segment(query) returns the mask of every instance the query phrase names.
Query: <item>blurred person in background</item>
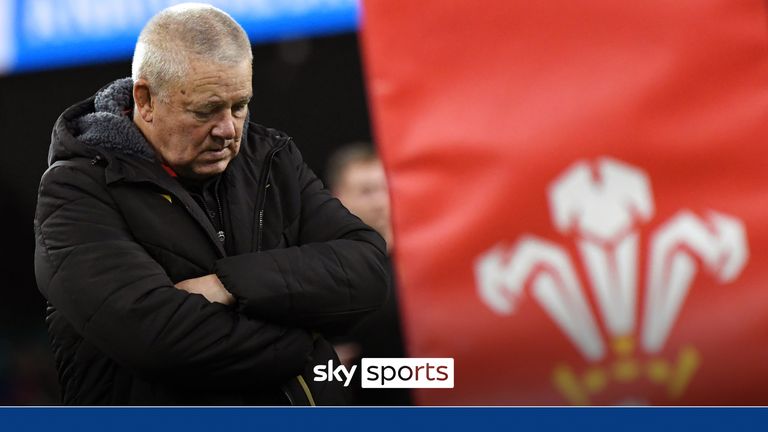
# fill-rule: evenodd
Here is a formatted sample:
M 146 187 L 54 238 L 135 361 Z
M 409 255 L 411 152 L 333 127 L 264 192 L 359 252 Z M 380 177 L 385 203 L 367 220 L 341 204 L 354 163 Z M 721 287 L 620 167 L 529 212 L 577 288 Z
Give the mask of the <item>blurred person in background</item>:
M 326 336 L 347 330 L 363 316 L 381 306 L 386 296 L 388 274 L 383 237 L 349 213 L 326 189 L 304 162 L 290 136 L 248 121 L 248 104 L 252 96 L 252 53 L 246 33 L 228 14 L 206 4 L 181 4 L 160 12 L 143 28 L 134 53 L 132 78 L 115 80 L 92 97 L 67 109 L 55 124 L 49 154 L 49 168 L 41 180 L 35 222 L 36 242 L 35 271 L 39 289 L 48 302 L 47 323 L 65 404 L 173 405 L 346 404 L 343 382 L 314 382 L 312 366 L 338 360 Z
M 336 151 L 329 159 L 326 170 L 329 189 L 342 203 L 346 208 L 380 233 L 387 243 L 387 251 L 391 253 L 393 244 L 390 214 L 390 203 L 386 177 L 382 163 L 371 144 L 363 142 L 346 144 Z M 381 309 L 363 320 L 346 335 L 337 339 L 334 346 L 342 362 L 348 365 L 359 364 L 361 358 L 406 357 L 394 275 L 391 280 L 392 287 L 390 295 Z M 355 388 L 356 403 L 362 405 L 411 405 L 410 389 L 362 389 L 357 380 Z M 388 261 L 391 275 L 391 261 Z

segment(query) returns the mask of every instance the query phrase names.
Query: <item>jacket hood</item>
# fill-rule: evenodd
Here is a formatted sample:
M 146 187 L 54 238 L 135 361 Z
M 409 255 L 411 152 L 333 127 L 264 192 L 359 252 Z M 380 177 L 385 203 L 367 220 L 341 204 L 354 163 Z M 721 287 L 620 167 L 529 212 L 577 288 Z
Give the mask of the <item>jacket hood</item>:
M 74 157 L 90 157 L 101 155 L 109 159 L 111 154 L 118 153 L 137 156 L 143 159 L 155 160 L 155 153 L 131 118 L 133 108 L 132 91 L 132 78 L 124 78 L 115 81 L 98 91 L 94 96 L 67 109 L 59 118 L 54 127 L 48 160 L 49 164 Z

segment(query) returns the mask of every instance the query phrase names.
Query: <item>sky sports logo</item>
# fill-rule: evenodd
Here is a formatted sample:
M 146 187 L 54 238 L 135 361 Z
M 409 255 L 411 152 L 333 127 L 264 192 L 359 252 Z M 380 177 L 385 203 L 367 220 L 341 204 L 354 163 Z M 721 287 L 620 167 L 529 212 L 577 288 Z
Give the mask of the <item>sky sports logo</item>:
M 454 358 L 363 358 L 360 365 L 361 373 L 361 388 L 454 388 Z M 356 364 L 350 368 L 340 364 L 335 366 L 333 360 L 329 360 L 327 364 L 316 365 L 313 370 L 315 376 L 313 381 L 338 381 L 343 382 L 345 387 L 349 386 L 358 367 Z

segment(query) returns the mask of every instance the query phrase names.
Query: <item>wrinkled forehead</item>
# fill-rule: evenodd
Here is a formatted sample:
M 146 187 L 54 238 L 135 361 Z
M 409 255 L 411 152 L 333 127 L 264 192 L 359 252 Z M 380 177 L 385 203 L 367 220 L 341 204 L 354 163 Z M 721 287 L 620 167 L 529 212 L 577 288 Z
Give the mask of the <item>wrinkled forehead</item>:
M 249 59 L 235 64 L 217 63 L 200 59 L 191 59 L 185 75 L 177 85 L 173 87 L 173 92 L 180 100 L 188 102 L 207 101 L 220 101 L 236 103 L 244 99 L 249 99 L 252 95 L 252 69 Z

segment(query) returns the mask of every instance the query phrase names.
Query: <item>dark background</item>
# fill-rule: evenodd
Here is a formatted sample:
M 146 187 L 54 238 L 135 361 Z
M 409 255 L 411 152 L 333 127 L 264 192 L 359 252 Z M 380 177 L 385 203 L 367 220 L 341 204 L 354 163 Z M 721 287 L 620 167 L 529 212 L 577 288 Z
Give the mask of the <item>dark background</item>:
M 45 170 L 51 129 L 59 114 L 69 106 L 88 97 L 112 80 L 130 75 L 130 60 L 122 62 L 4 76 L 0 76 L 0 131 L 2 135 L 2 151 L 0 155 L 0 207 L 2 218 L 0 241 L 0 379 L 0 404 L 54 404 L 58 402 L 58 385 L 43 320 L 45 303 L 35 284 L 33 265 L 34 241 L 33 222 L 39 178 Z M 326 159 L 333 149 L 347 142 L 370 139 L 371 134 L 356 33 L 294 40 L 254 46 L 253 99 L 250 105 L 251 120 L 281 130 L 294 137 L 308 165 L 323 178 Z

